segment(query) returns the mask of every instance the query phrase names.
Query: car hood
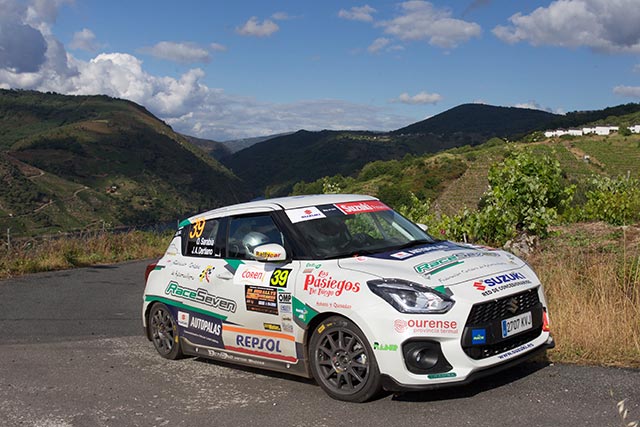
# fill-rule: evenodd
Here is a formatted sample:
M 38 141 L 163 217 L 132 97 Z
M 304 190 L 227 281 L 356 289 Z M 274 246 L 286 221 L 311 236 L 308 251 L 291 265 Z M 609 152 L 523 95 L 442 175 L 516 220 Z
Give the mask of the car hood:
M 366 273 L 383 278 L 397 278 L 416 282 L 431 287 L 449 287 L 490 276 L 494 276 L 514 270 L 518 270 L 526 265 L 522 260 L 507 252 L 479 246 L 457 244 L 446 240 L 407 249 L 386 252 L 373 255 L 356 257 L 339 260 L 338 265 L 343 269 Z

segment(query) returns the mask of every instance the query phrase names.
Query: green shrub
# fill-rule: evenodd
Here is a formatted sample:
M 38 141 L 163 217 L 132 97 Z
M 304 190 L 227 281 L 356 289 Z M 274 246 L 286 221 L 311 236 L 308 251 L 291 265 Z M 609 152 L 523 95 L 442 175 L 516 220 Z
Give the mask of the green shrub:
M 614 225 L 622 225 L 640 220 L 640 183 L 638 179 L 627 177 L 612 178 L 599 176 L 590 178 L 588 189 L 586 193 L 586 202 L 581 212 L 583 215 L 577 215 L 579 219 L 588 220 L 602 220 Z

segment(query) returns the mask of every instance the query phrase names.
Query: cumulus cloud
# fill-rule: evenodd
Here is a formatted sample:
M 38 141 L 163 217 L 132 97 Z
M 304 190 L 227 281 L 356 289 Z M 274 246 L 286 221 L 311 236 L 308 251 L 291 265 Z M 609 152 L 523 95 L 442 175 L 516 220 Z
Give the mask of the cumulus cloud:
M 132 54 L 113 52 L 100 54 L 88 61 L 77 59 L 52 34 L 50 24 L 55 17 L 60 1 L 44 0 L 31 0 L 34 5 L 25 5 L 22 1 L 0 0 L 0 9 L 5 13 L 0 20 L 3 24 L 8 16 L 14 25 L 29 27 L 12 34 L 21 36 L 13 41 L 23 48 L 29 44 L 39 46 L 39 54 L 24 63 L 16 62 L 15 57 L 7 54 L 8 38 L 0 38 L 2 57 L 0 64 L 0 87 L 30 89 L 76 95 L 89 95 L 102 94 L 130 100 L 145 106 L 154 114 L 167 122 L 180 132 L 200 137 L 221 140 L 271 134 L 301 129 L 316 130 L 326 129 L 389 130 L 405 126 L 413 120 L 373 106 L 355 104 L 333 99 L 279 104 L 257 101 L 251 98 L 228 94 L 222 89 L 210 87 L 204 83 L 205 72 L 198 68 L 193 68 L 175 77 L 153 75 L 146 71 L 142 60 Z M 162 52 L 174 60 L 181 58 L 174 51 L 181 44 L 168 42 Z M 195 49 L 182 60 L 204 59 L 205 54 Z M 202 51 L 224 51 L 224 46 L 212 44 Z
M 148 54 L 161 59 L 182 63 L 192 63 L 201 62 L 206 63 L 210 61 L 210 55 L 208 50 L 201 47 L 194 43 L 186 42 L 180 42 L 162 41 L 153 46 L 141 48 L 140 52 Z
M 437 9 L 429 2 L 418 0 L 406 1 L 400 5 L 402 14 L 391 20 L 382 21 L 375 25 L 383 28 L 385 33 L 406 41 L 418 41 L 425 40 L 431 45 L 443 48 L 454 48 L 460 44 L 480 35 L 482 31 L 480 25 L 451 17 L 452 13 L 449 9 Z
M 622 85 L 614 87 L 613 92 L 614 94 L 619 95 L 625 97 L 636 98 L 640 98 L 640 87 L 636 86 L 627 86 Z
M 546 45 L 575 48 L 580 47 L 587 47 L 599 52 L 612 53 L 640 53 L 640 11 L 636 0 L 560 0 L 552 2 L 548 7 L 540 7 L 528 15 L 518 13 L 508 18 L 511 24 L 506 26 L 496 26 L 493 30 L 493 34 L 503 41 L 511 44 L 526 41 L 535 46 Z
M 271 20 L 267 19 L 261 22 L 259 22 L 257 17 L 253 16 L 242 26 L 236 28 L 236 32 L 241 35 L 247 36 L 266 37 L 270 36 L 279 30 L 279 26 Z
M 357 21 L 368 22 L 372 22 L 374 18 L 373 18 L 372 14 L 378 12 L 374 8 L 367 5 L 359 7 L 353 7 L 349 10 L 341 9 L 338 14 L 339 17 L 344 19 Z
M 80 31 L 75 33 L 72 40 L 69 44 L 70 49 L 76 49 L 83 50 L 91 52 L 95 52 L 100 46 L 96 41 L 95 34 L 90 30 L 85 28 Z
M 411 97 L 407 92 L 403 93 L 397 98 L 392 100 L 392 102 L 414 105 L 435 104 L 442 100 L 444 98 L 439 94 L 435 93 L 431 94 L 423 91 Z
M 390 39 L 386 38 L 378 38 L 366 49 L 371 53 L 376 53 L 388 46 L 390 42 Z

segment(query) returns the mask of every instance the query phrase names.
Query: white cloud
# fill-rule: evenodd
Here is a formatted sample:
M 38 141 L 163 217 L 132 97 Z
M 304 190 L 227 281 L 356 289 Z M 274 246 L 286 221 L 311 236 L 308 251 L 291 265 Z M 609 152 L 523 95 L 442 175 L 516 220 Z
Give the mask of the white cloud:
M 214 51 L 223 52 L 227 50 L 226 46 L 222 45 L 223 44 L 215 43 L 216 42 L 209 44 L 210 50 Z
M 540 7 L 528 15 L 518 13 L 508 18 L 511 24 L 507 26 L 496 26 L 493 30 L 494 35 L 505 42 L 512 44 L 522 41 L 526 41 L 535 46 L 548 45 L 573 48 L 587 47 L 597 51 L 611 53 L 640 53 L 640 11 L 637 0 L 556 0 L 547 7 Z
M 201 47 L 194 43 L 186 42 L 177 43 L 179 42 L 162 41 L 153 46 L 141 48 L 140 52 L 148 54 L 158 58 L 181 63 L 209 62 L 211 58 L 210 59 L 209 51 Z
M 355 104 L 333 99 L 279 104 L 257 101 L 251 98 L 228 94 L 222 89 L 209 87 L 204 82 L 205 72 L 198 68 L 191 69 L 176 77 L 153 75 L 146 71 L 142 60 L 131 54 L 113 52 L 100 54 L 88 61 L 77 59 L 52 35 L 49 23 L 56 15 L 56 9 L 42 6 L 26 8 L 20 1 L 0 0 L 0 6 L 5 13 L 0 20 L 7 17 L 18 26 L 29 27 L 13 33 L 16 43 L 23 48 L 30 46 L 37 54 L 23 64 L 3 50 L 5 58 L 0 64 L 0 87 L 30 89 L 76 95 L 92 95 L 101 94 L 127 99 L 145 106 L 154 114 L 173 126 L 178 132 L 219 140 L 265 135 L 301 129 L 314 130 L 328 129 L 387 130 L 400 128 L 411 122 L 409 118 L 389 113 L 383 109 L 366 105 Z M 201 52 L 196 49 L 181 59 L 188 60 L 204 59 L 206 51 L 223 50 L 221 45 L 210 45 Z M 162 53 L 175 60 L 181 57 L 173 51 L 181 44 L 172 43 Z M 58 5 L 62 3 L 34 0 L 37 4 Z M 45 14 L 38 17 L 38 11 Z
M 384 28 L 385 33 L 406 41 L 418 41 L 425 40 L 431 45 L 443 48 L 454 48 L 461 43 L 466 42 L 472 38 L 481 36 L 482 29 L 478 24 L 457 19 L 451 17 L 451 11 L 447 9 L 437 9 L 429 2 L 418 0 L 403 2 L 400 6 L 402 14 L 394 19 L 380 22 L 376 25 Z
M 444 98 L 439 94 L 435 93 L 431 94 L 423 91 L 411 97 L 407 92 L 403 93 L 397 98 L 392 100 L 391 102 L 401 103 L 406 104 L 415 105 L 432 104 L 436 104 Z
M 636 98 L 640 98 L 640 87 L 636 86 L 627 86 L 622 85 L 614 87 L 613 92 L 614 94 L 619 95 L 625 97 Z
M 83 50 L 91 52 L 95 52 L 100 46 L 96 41 L 95 34 L 90 30 L 85 28 L 80 31 L 75 33 L 72 40 L 69 44 L 70 49 L 76 49 Z
M 371 53 L 376 53 L 383 49 L 389 45 L 390 41 L 388 38 L 378 38 L 366 49 Z
M 368 22 L 372 22 L 373 18 L 372 14 L 378 12 L 373 8 L 368 5 L 360 7 L 353 7 L 349 10 L 341 9 L 338 14 L 339 17 L 345 19 L 357 21 Z
M 288 13 L 284 12 L 277 12 L 271 15 L 271 17 L 275 20 L 288 20 L 296 18 L 294 17 L 289 15 Z
M 260 23 L 257 17 L 253 16 L 241 27 L 237 27 L 236 32 L 241 35 L 250 36 L 262 37 L 266 37 L 271 35 L 279 30 L 279 26 L 271 20 L 267 19 Z

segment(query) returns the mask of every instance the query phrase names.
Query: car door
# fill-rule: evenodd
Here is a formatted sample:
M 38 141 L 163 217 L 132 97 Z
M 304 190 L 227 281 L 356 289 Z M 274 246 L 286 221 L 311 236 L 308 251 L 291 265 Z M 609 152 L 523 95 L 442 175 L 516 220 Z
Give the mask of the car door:
M 298 263 L 290 261 L 259 261 L 252 256 L 253 250 L 263 244 L 276 243 L 286 248 L 288 246 L 283 232 L 279 229 L 270 212 L 232 217 L 228 218 L 225 265 L 226 275 L 224 279 L 228 282 L 224 289 L 229 291 L 225 296 L 238 302 L 238 312 L 229 318 L 233 323 L 224 323 L 223 334 L 226 349 L 253 356 L 294 363 L 298 360 L 295 341 L 291 306 L 293 283 Z

